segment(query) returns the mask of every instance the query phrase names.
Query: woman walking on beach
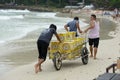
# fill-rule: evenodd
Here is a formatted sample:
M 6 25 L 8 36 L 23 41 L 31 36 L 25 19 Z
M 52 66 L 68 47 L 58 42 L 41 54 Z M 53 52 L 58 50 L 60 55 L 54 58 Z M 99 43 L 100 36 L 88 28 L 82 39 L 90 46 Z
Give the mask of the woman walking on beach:
M 89 36 L 88 34 L 89 42 L 90 50 L 91 54 L 90 57 L 94 57 L 94 59 L 96 59 L 97 49 L 98 51 L 99 39 L 100 36 L 99 35 L 100 26 L 99 25 L 99 21 L 97 21 L 96 16 L 97 15 L 92 14 L 91 16 L 90 27 L 89 27 L 83 32 L 87 32 L 89 29 Z M 94 50 L 94 55 L 93 53 Z
M 57 27 L 55 26 L 57 25 L 51 24 L 49 28 L 44 30 L 39 37 L 37 43 L 38 50 L 39 52 L 38 61 L 35 65 L 34 68 L 35 66 L 35 73 L 37 73 L 42 70 L 41 68 L 41 64 L 46 60 L 47 52 L 48 47 L 50 42 L 53 35 L 54 33 L 59 42 L 61 42 L 61 41 L 56 31 Z

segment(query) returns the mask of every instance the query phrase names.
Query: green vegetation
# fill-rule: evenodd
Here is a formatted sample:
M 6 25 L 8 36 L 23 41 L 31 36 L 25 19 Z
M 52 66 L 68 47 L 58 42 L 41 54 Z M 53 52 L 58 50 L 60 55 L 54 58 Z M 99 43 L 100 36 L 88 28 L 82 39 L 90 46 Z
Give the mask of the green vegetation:
M 35 5 L 47 7 L 49 6 L 50 7 L 54 7 L 61 8 L 67 5 L 73 5 L 79 2 L 85 1 L 85 4 L 91 4 L 91 3 L 95 5 L 96 8 L 108 8 L 106 9 L 112 8 L 116 8 L 114 7 L 120 8 L 120 0 L 0 0 L 0 4 L 11 3 L 12 2 L 19 5 Z
M 120 8 L 120 0 L 89 0 L 98 8 L 104 8 L 108 9 L 113 8 Z

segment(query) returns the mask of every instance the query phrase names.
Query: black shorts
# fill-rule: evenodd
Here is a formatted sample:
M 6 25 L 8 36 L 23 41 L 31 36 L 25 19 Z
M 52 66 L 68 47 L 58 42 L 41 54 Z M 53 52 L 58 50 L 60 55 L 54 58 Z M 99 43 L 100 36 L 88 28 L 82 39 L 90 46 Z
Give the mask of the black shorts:
M 89 45 L 92 46 L 94 45 L 94 47 L 98 48 L 99 42 L 99 38 L 95 38 L 93 39 L 89 38 Z
M 37 41 L 37 45 L 39 53 L 39 54 L 38 58 L 41 59 L 42 59 L 46 60 L 47 52 L 47 51 L 49 44 L 44 41 L 40 40 Z

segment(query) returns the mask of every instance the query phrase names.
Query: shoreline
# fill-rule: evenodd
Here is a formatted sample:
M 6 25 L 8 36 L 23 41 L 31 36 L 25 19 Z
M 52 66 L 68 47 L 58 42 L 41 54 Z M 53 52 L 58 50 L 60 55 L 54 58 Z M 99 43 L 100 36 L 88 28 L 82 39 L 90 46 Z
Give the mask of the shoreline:
M 24 59 L 26 58 L 28 58 L 28 55 L 25 55 L 24 53 L 31 53 L 29 56 L 30 58 L 34 58 L 32 60 L 30 59 L 31 61 L 33 61 L 33 63 L 30 62 L 30 63 L 27 63 L 27 65 L 25 65 L 26 63 L 23 65 L 14 69 L 13 71 L 12 70 L 9 72 L 5 76 L 8 76 L 8 78 L 2 80 L 6 80 L 9 79 L 9 78 L 12 79 L 13 78 L 13 80 L 16 79 L 12 77 L 15 75 L 15 73 L 19 74 L 20 76 L 19 76 L 20 77 L 22 76 L 21 72 L 22 73 L 22 70 L 24 74 L 23 75 L 25 74 L 26 76 L 30 76 L 31 75 L 32 77 L 35 77 L 35 78 L 39 76 L 36 76 L 34 75 L 33 64 L 35 59 L 36 59 L 37 54 L 34 55 L 34 53 L 37 53 L 36 51 L 37 51 L 36 45 L 35 44 L 37 43 L 35 41 L 37 37 L 35 37 L 35 35 L 36 33 L 34 33 L 35 31 L 28 34 L 28 35 L 20 39 L 12 41 L 11 42 L 7 44 L 8 47 L 13 46 L 13 47 L 19 46 L 18 50 L 17 48 L 15 49 L 16 50 L 14 55 L 10 54 L 12 58 L 13 57 L 13 59 L 15 62 L 16 58 L 14 58 L 14 56 L 22 56 L 17 59 L 22 59 L 23 57 L 22 57 L 24 55 Z M 47 71 L 48 70 L 48 73 L 49 71 L 54 71 L 52 72 L 53 74 L 56 74 L 56 73 L 59 74 L 59 72 L 56 72 L 54 69 L 54 68 L 52 68 L 52 70 L 48 70 L 49 68 L 47 67 L 49 64 L 51 67 L 50 68 L 51 69 L 51 67 L 53 67 L 53 66 L 51 66 L 51 65 L 53 65 L 50 60 L 47 60 L 46 63 L 43 64 L 43 67 L 46 67 L 44 68 L 45 71 L 42 72 L 43 74 L 42 74 L 43 76 L 46 75 L 47 73 L 46 73 Z M 63 70 L 62 71 L 60 71 L 61 74 L 65 73 L 67 70 L 68 72 L 73 72 L 73 70 L 71 69 L 71 67 L 70 67 L 70 70 L 69 69 L 65 70 L 66 68 L 63 68 Z M 103 42 L 103 44 L 106 44 L 107 41 L 111 42 L 111 40 L 114 40 L 117 37 L 115 36 L 115 38 L 112 38 L 112 39 L 103 40 L 101 42 Z M 76 68 L 74 70 L 77 71 L 77 69 L 79 69 L 79 66 L 76 65 L 81 65 L 80 67 L 82 67 L 84 69 L 82 66 L 83 65 L 78 63 L 78 61 L 77 62 L 75 62 L 76 64 L 75 67 L 77 66 L 77 69 Z M 30 42 L 27 42 L 25 40 L 30 39 L 32 37 L 33 40 L 30 40 Z M 91 66 L 92 69 L 92 65 L 91 65 L 92 63 L 91 61 L 93 61 L 93 62 L 97 62 L 97 61 L 94 61 L 92 60 L 90 61 L 91 64 L 88 65 L 89 68 L 89 65 Z M 15 53 L 23 53 L 24 54 L 19 55 Z M 19 49 L 24 49 L 23 50 L 19 52 Z M 29 47 L 28 44 L 30 44 L 32 47 Z M 73 64 L 74 65 L 74 60 L 73 63 L 70 62 L 70 64 Z M 67 73 L 67 76 L 68 74 L 72 75 L 73 74 Z M 18 43 L 16 43 L 14 41 L 18 41 Z M 26 47 L 22 48 L 22 46 L 26 46 Z M 30 80 L 30 78 L 25 80 Z M 66 80 L 71 80 L 71 79 L 66 79 Z M 18 62 L 21 62 L 21 61 L 18 60 Z M 62 75 L 59 75 L 59 77 L 61 76 L 62 77 Z M 67 64 L 69 64 L 69 60 Z M 46 80 L 50 80 L 46 78 Z M 60 79 L 65 80 L 63 78 Z M 22 61 L 23 63 L 25 60 Z M 119 33 L 116 33 L 116 35 Z M 109 60 L 106 58 L 106 60 Z M 21 71 L 19 71 L 19 68 Z M 51 76 L 53 76 L 52 73 Z M 64 66 L 63 67 L 66 65 L 64 64 Z M 65 75 L 64 78 L 66 77 Z M 10 45 L 10 46 L 8 46 L 8 45 Z M 20 63 L 18 63 L 19 65 Z M 64 69 L 65 71 L 63 71 Z M 62 73 L 62 71 L 64 72 Z M 76 77 L 78 77 L 77 75 Z M 89 80 L 88 78 L 87 80 Z M 12 45 L 9 44 L 12 44 Z M 24 79 L 21 79 L 24 80 Z M 31 36 L 31 35 L 33 35 Z M 21 42 L 23 42 L 21 43 Z M 104 52 L 102 51 L 104 53 Z M 31 57 L 30 56 L 31 55 Z M 27 67 L 25 68 L 25 67 Z M 24 69 L 24 71 L 23 70 Z M 104 70 L 104 71 L 106 71 Z M 83 73 L 85 73 L 83 72 Z M 100 72 L 100 73 L 102 73 Z M 40 74 L 41 75 L 41 73 Z M 82 74 L 82 75 L 84 75 Z M 51 77 L 49 76 L 49 77 Z M 54 79 L 54 77 L 53 78 Z M 43 79 L 45 79 L 43 78 Z M 33 33 L 34 33 L 34 34 Z M 33 54 L 32 53 L 33 53 Z M 31 54 L 32 54 L 32 55 Z M 101 56 L 101 55 L 100 55 Z M 105 56 L 106 57 L 106 56 Z M 102 57 L 101 57 L 102 58 Z M 29 60 L 28 60 L 29 61 Z M 110 60 L 111 61 L 111 60 Z M 28 68 L 29 67 L 29 68 Z M 27 68 L 28 68 L 28 69 Z M 105 69 L 105 68 L 104 68 Z M 47 69 L 47 70 L 46 70 Z M 84 70 L 83 70 L 84 71 Z M 103 72 L 103 71 L 102 72 Z M 20 72 L 20 73 L 19 72 Z M 12 73 L 12 74 L 11 74 Z M 99 74 L 99 73 L 98 73 Z M 11 75 L 12 75 L 12 76 Z M 75 75 L 74 75 L 75 76 Z M 91 76 L 92 76 L 92 75 Z M 11 77 L 10 76 L 11 76 Z M 70 76 L 69 76 L 70 77 Z M 96 76 L 97 77 L 97 76 Z M 57 78 L 57 77 L 56 77 Z M 51 78 L 52 79 L 52 78 Z M 77 79 L 77 78 L 76 78 Z M 84 79 L 83 80 L 84 80 Z

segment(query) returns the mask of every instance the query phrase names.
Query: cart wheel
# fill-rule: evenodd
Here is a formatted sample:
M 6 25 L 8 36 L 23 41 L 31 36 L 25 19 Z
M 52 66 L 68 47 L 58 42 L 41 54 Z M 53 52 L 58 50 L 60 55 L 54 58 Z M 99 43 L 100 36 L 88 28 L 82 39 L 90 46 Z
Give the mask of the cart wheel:
M 83 47 L 81 51 L 82 60 L 83 64 L 87 64 L 88 62 L 88 49 L 85 47 Z
M 60 69 L 62 65 L 62 61 L 61 56 L 59 52 L 56 52 L 54 55 L 53 61 L 55 69 L 57 70 L 61 70 Z

